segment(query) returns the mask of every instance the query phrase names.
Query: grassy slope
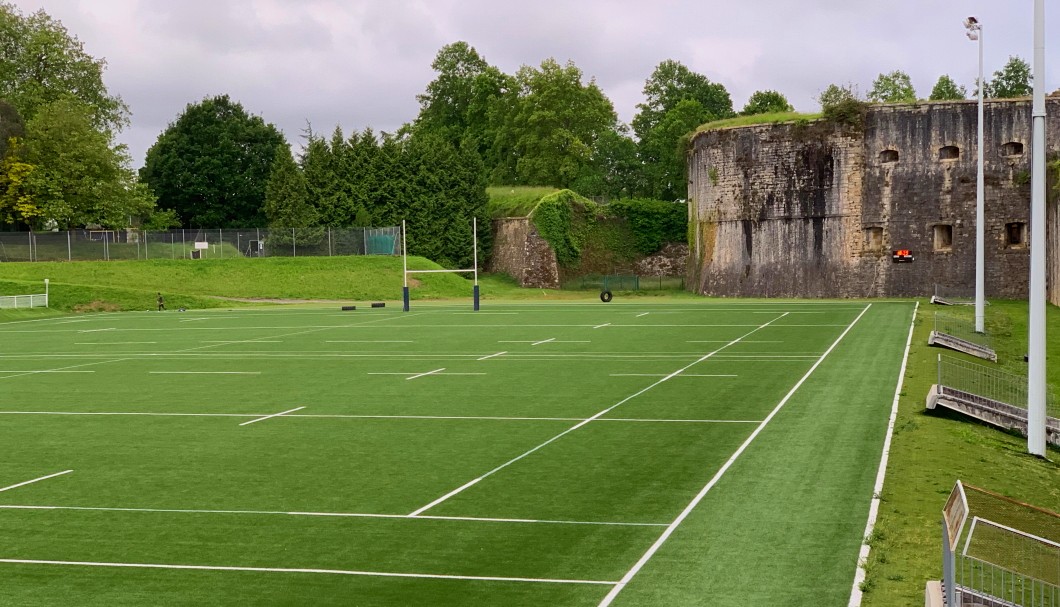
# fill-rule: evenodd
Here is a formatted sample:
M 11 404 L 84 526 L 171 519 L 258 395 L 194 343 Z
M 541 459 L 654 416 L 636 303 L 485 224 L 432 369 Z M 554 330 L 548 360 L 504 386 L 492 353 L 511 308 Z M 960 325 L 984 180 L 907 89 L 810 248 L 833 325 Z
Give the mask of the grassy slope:
M 216 298 L 303 298 L 342 300 L 400 299 L 402 283 L 402 262 L 398 257 L 335 257 L 202 260 L 163 260 L 108 262 L 49 262 L 4 264 L 0 269 L 0 294 L 22 294 L 41 291 L 44 277 L 51 279 L 52 304 L 59 309 L 72 310 L 98 302 L 94 309 L 115 309 L 136 310 L 153 306 L 156 291 L 165 294 L 169 308 L 183 306 L 197 308 L 231 306 L 231 301 Z M 411 291 L 413 299 L 470 296 L 469 280 L 453 274 L 416 275 Z M 429 269 L 439 267 L 423 258 L 409 258 L 410 269 Z
M 799 120 L 814 120 L 821 117 L 821 113 L 782 112 L 784 113 L 777 113 L 761 114 L 749 116 L 739 116 L 734 118 L 724 119 L 704 124 L 697 128 L 696 132 L 732 127 L 737 127 L 776 123 L 791 122 Z
M 947 495 L 956 479 L 1055 511 L 1060 509 L 1060 452 L 1051 449 L 1052 463 L 1026 455 L 1026 439 L 950 414 L 925 412 L 924 401 L 931 384 L 935 383 L 935 361 L 939 350 L 926 345 L 936 308 L 922 306 L 913 338 L 877 527 L 874 534 L 863 603 L 866 607 L 903 606 L 922 602 L 924 582 L 941 577 L 940 516 Z M 987 328 L 995 337 L 995 345 L 1002 365 L 1019 369 L 1026 346 L 1026 302 L 993 302 L 987 310 Z M 1048 306 L 1048 323 L 1052 336 L 1060 335 L 1060 308 Z M 1060 360 L 1060 338 L 1054 337 L 1047 344 L 1050 360 Z M 1060 384 L 1060 366 L 1053 364 L 1047 370 L 1051 385 Z M 948 308 L 941 313 L 971 316 L 972 310 Z
M 489 197 L 488 207 L 492 218 L 515 217 L 527 217 L 544 196 L 559 191 L 555 188 L 550 187 L 516 186 L 500 186 L 487 189 Z

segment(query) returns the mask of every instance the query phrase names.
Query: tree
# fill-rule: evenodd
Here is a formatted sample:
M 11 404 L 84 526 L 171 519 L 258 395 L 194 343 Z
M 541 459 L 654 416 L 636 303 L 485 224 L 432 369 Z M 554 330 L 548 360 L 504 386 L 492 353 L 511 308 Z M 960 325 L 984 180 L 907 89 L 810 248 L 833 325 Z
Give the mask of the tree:
M 128 123 L 129 110 L 120 97 L 109 93 L 102 80 L 102 74 L 106 65 L 105 61 L 95 59 L 86 53 L 82 43 L 68 32 L 61 22 L 54 20 L 42 10 L 27 16 L 11 4 L 0 1 L 0 97 L 10 102 L 27 122 L 43 108 L 59 100 L 74 99 L 89 109 L 90 123 L 94 128 L 105 131 L 118 131 Z
M 757 91 L 752 94 L 741 113 L 743 115 L 753 115 L 771 113 L 793 112 L 794 108 L 782 94 L 776 91 L 770 90 Z
M 965 86 L 958 86 L 954 80 L 948 75 L 941 75 L 934 86 L 929 97 L 930 101 L 955 100 L 961 100 L 965 99 L 967 94 Z
M 592 79 L 587 85 L 582 82 L 582 71 L 569 61 L 564 67 L 553 59 L 547 59 L 537 68 L 522 66 L 516 77 L 520 94 L 513 104 L 514 112 L 508 115 L 498 132 L 498 144 L 506 153 L 507 161 L 494 171 L 497 182 L 568 187 L 591 161 L 593 144 L 601 134 L 615 127 L 617 116 L 610 102 Z
M 654 198 L 675 199 L 687 197 L 685 144 L 686 136 L 698 126 L 706 122 L 734 116 L 730 95 L 723 85 L 713 83 L 705 76 L 692 71 L 679 62 L 668 59 L 659 64 L 646 81 L 643 90 L 646 102 L 637 105 L 639 111 L 631 123 L 639 143 L 639 153 L 646 172 L 646 193 Z
M 266 186 L 277 147 L 287 143 L 281 131 L 258 116 L 250 116 L 241 105 L 223 94 L 189 106 L 160 136 L 148 152 L 140 178 L 157 194 L 160 208 L 175 210 L 186 227 L 250 227 L 264 224 L 263 208 Z
M 831 106 L 835 106 L 843 102 L 850 101 L 858 101 L 859 97 L 856 86 L 852 84 L 843 85 L 831 84 L 819 94 L 817 98 L 823 110 Z
M 879 74 L 873 83 L 872 88 L 868 94 L 868 101 L 876 103 L 914 103 L 917 99 L 915 90 L 911 82 L 909 75 L 904 72 L 896 70 L 886 74 Z
M 22 225 L 31 226 L 42 213 L 29 187 L 29 177 L 36 167 L 23 161 L 22 157 L 21 140 L 13 137 L 0 162 L 0 224 Z
M 604 196 L 610 198 L 628 198 L 645 189 L 643 169 L 637 153 L 637 145 L 628 134 L 628 128 L 623 123 L 614 129 L 602 133 L 594 143 L 591 161 L 584 169 L 583 173 L 574 183 L 572 189 L 586 196 Z
M 309 203 L 305 177 L 295 162 L 289 147 L 285 143 L 277 147 L 266 190 L 264 210 L 270 228 L 308 228 L 317 224 L 317 210 Z
M 1 99 L 0 100 L 0 157 L 6 154 L 9 143 L 12 138 L 21 139 L 25 134 L 24 124 L 21 116 L 13 105 Z
M 28 188 L 41 213 L 39 218 L 63 228 L 93 224 L 114 228 L 128 227 L 130 216 L 146 216 L 154 206 L 154 197 L 136 178 L 135 172 L 129 167 L 130 159 L 124 146 L 112 146 L 109 134 L 95 128 L 92 108 L 68 98 L 41 107 L 26 126 L 24 161 L 36 168 L 28 174 Z
M 1016 56 L 1011 56 L 1002 69 L 994 72 L 993 79 L 987 82 L 984 87 L 984 96 L 990 98 L 1010 98 L 1030 96 L 1033 92 L 1031 67 L 1026 61 Z

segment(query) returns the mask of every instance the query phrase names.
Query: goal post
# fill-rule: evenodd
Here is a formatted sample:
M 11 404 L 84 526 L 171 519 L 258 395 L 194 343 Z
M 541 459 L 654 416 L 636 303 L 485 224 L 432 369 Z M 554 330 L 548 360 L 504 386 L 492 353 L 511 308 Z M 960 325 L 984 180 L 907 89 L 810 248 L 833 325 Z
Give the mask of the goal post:
M 407 254 L 407 238 L 406 221 L 402 219 L 401 230 L 401 245 L 403 264 L 403 291 L 402 295 L 403 303 L 402 310 L 407 313 L 410 309 L 410 292 L 408 283 L 410 274 L 445 273 L 473 274 L 473 311 L 480 311 L 480 289 L 478 281 L 477 222 L 477 218 L 472 217 L 473 255 L 473 267 L 468 269 L 448 269 L 414 270 L 408 269 Z

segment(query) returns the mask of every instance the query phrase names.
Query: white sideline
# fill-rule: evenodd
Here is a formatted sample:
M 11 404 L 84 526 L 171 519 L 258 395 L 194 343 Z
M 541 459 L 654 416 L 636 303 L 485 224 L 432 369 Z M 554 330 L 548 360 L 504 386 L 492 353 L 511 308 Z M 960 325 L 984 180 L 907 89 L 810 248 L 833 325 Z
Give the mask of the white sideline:
M 437 574 L 428 574 L 309 568 L 284 568 L 262 567 L 193 565 L 175 564 L 72 561 L 19 559 L 0 559 L 2 564 L 56 565 L 94 567 L 129 568 L 183 570 L 252 572 L 267 573 L 302 573 L 359 576 L 457 580 L 472 581 L 512 582 L 569 584 L 615 585 L 614 581 L 509 577 L 489 576 L 468 576 Z
M 56 477 L 73 472 L 73 470 L 66 470 L 64 471 L 44 476 L 12 485 L 6 487 L 0 488 L 0 492 L 3 492 L 34 483 Z
M 600 602 L 598 607 L 608 607 L 623 589 L 653 556 L 679 526 L 717 483 L 738 458 L 778 413 L 802 385 L 873 305 L 868 304 L 811 367 L 731 456 L 647 551 Z
M 859 554 L 848 607 L 860 607 L 862 600 L 861 584 L 865 581 L 867 572 L 866 567 L 871 548 L 869 543 L 869 539 L 873 531 L 878 514 L 892 439 L 907 365 L 910 347 L 919 305 L 919 300 L 915 305 L 909 329 L 902 362 L 894 395 L 880 461 L 875 482 L 867 521 Z
M 246 372 L 224 371 L 152 371 L 148 374 L 200 374 L 223 375 L 260 375 L 262 372 Z
M 744 338 L 787 316 L 787 312 L 759 326 L 749 332 L 737 338 L 653 383 L 613 405 L 582 421 L 533 448 L 489 471 L 475 479 L 422 507 L 412 512 L 409 516 L 416 516 L 456 495 L 484 479 L 541 449 L 555 441 L 585 425 L 603 416 L 623 404 L 680 374 L 693 366 L 710 358 L 723 349 L 739 342 Z
M 266 416 L 244 422 L 238 425 L 243 426 L 251 424 L 273 418 L 304 409 L 306 406 L 302 406 L 290 410 Z
M 256 515 L 269 515 L 346 518 L 393 519 L 505 523 L 601 526 L 656 527 L 665 527 L 669 523 L 655 523 L 561 520 L 474 517 L 462 516 L 440 516 L 426 515 L 415 517 L 403 514 L 322 512 L 248 510 L 190 509 L 136 508 L 71 506 L 30 505 L 0 505 L 0 510 L 42 510 L 143 513 Z

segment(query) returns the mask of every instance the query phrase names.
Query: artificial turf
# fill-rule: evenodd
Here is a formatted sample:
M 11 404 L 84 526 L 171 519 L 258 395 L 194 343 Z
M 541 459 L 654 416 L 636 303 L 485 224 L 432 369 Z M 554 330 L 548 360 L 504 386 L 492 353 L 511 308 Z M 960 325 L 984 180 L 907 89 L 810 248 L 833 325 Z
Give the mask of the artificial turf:
M 615 598 L 614 605 L 845 604 L 850 589 L 913 305 L 904 303 L 822 302 L 716 302 L 679 300 L 607 304 L 487 304 L 480 313 L 461 307 L 416 305 L 407 314 L 391 308 L 348 313 L 327 309 L 128 313 L 43 318 L 0 324 L 0 489 L 67 470 L 71 472 L 0 492 L 0 604 L 50 605 L 64 597 L 80 605 L 193 604 L 523 605 L 598 605 L 670 526 L 674 532 Z M 680 525 L 671 525 L 713 479 L 717 482 Z M 237 570 L 148 568 L 144 565 L 244 568 Z

